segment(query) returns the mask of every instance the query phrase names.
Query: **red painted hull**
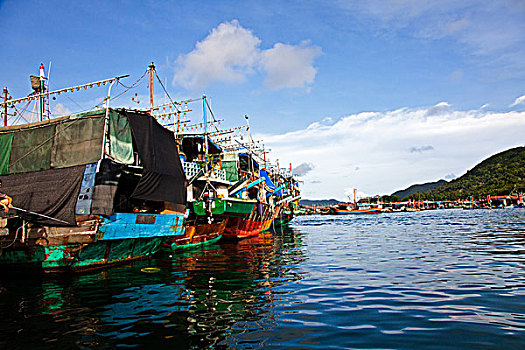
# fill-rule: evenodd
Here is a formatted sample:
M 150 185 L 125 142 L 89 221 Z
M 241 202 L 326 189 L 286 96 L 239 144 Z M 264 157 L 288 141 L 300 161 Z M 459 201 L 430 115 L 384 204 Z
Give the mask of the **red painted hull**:
M 192 224 L 188 223 L 184 235 L 176 236 L 172 238 L 164 244 L 164 247 L 173 249 L 190 247 L 216 240 L 220 238 L 226 226 L 227 219 L 225 219 L 220 222 L 210 224 L 204 223 Z
M 250 237 L 258 236 L 261 231 L 266 228 L 271 224 L 272 218 L 264 221 L 260 221 L 244 219 L 235 217 L 234 218 L 230 217 L 226 228 L 224 231 L 223 236 L 224 239 L 242 239 Z
M 253 212 L 246 218 L 234 217 L 229 217 L 226 227 L 223 234 L 223 239 L 238 240 L 256 236 L 262 231 L 267 230 L 270 226 L 275 215 L 276 210 L 270 210 L 270 206 L 265 204 L 262 217 L 256 213 L 258 207 L 255 207 Z

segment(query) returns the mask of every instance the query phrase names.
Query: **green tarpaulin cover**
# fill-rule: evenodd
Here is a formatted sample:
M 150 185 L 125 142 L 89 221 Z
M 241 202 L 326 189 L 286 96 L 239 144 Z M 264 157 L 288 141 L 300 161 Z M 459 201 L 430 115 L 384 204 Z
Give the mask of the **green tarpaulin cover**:
M 31 129 L 21 130 L 14 133 L 9 166 L 9 174 L 19 173 L 49 169 L 50 167 L 51 152 L 55 133 L 55 124 L 48 124 L 41 126 L 35 127 Z
M 0 134 L 0 175 L 4 175 L 8 173 L 8 169 L 11 151 L 12 147 L 13 133 L 7 133 L 5 134 Z
M 235 182 L 239 180 L 237 165 L 237 161 L 222 161 L 222 167 L 223 169 L 226 173 L 226 180 L 231 182 Z
M 96 162 L 101 158 L 101 149 L 103 140 L 104 120 L 103 116 L 98 117 L 84 118 L 78 118 L 62 122 L 57 125 L 51 155 L 51 168 L 60 168 Z
M 0 129 L 0 174 L 4 175 L 43 170 L 53 168 L 63 168 L 94 163 L 101 159 L 103 144 L 105 109 L 72 116 L 53 119 L 43 122 L 9 127 Z M 110 110 L 109 134 L 110 138 L 109 155 L 119 163 L 132 164 L 134 160 L 132 134 L 128 119 L 124 113 L 118 110 Z
M 112 110 L 110 113 L 110 138 L 111 142 L 110 147 L 110 153 L 118 162 L 126 164 L 132 164 L 134 161 L 132 138 L 132 134 L 128 119 L 127 117 Z

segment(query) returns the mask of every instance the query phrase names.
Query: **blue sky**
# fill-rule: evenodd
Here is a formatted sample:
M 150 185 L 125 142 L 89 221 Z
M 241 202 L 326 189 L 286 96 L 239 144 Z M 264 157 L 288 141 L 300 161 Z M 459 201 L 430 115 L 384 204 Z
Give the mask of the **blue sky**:
M 525 3 L 521 1 L 427 1 L 423 0 L 369 1 L 100 1 L 78 2 L 54 1 L 0 1 L 0 45 L 2 52 L 0 84 L 7 86 L 14 99 L 30 93 L 29 75 L 38 73 L 38 64 L 51 65 L 50 88 L 55 89 L 129 73 L 124 83 L 130 85 L 142 75 L 150 62 L 155 61 L 158 74 L 167 84 L 170 95 L 176 100 L 208 95 L 216 117 L 225 119 L 225 126 L 241 125 L 245 114 L 249 115 L 253 133 L 272 149 L 271 158 L 285 164 L 290 162 L 301 170 L 304 198 L 343 198 L 355 188 L 364 194 L 386 194 L 413 184 L 458 176 L 484 158 L 507 148 L 522 145 L 525 126 L 525 68 Z M 106 90 L 94 90 L 84 94 L 73 94 L 51 103 L 54 113 L 81 111 L 99 103 Z M 147 98 L 147 85 L 143 84 L 134 90 L 143 106 Z M 129 94 L 111 105 L 135 106 Z M 155 92 L 157 101 L 164 100 L 158 85 Z M 113 97 L 124 89 L 116 86 Z

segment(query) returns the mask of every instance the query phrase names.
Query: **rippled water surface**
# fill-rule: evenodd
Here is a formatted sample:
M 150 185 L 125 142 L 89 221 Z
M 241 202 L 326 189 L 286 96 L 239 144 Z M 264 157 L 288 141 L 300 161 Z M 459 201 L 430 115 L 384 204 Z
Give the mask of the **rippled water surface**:
M 0 349 L 101 349 L 124 348 L 178 349 L 189 348 L 278 349 L 282 348 L 427 349 L 525 349 L 525 209 L 507 210 L 452 210 L 358 216 L 308 216 L 296 218 L 289 229 L 236 243 L 217 244 L 202 249 L 158 256 L 152 260 L 109 269 L 102 272 L 77 276 L 2 276 L 0 282 Z M 145 273 L 140 270 L 149 266 L 161 269 L 155 273 Z

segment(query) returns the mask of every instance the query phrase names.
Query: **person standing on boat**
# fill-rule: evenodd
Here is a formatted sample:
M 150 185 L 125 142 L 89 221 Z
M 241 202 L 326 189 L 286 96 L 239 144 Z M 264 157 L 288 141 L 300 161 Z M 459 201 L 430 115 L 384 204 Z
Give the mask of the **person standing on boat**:
M 5 194 L 0 192 L 0 205 L 4 210 L 7 213 L 12 206 L 11 204 L 12 202 L 12 198 Z M 2 185 L 2 183 L 0 179 L 0 188 Z

